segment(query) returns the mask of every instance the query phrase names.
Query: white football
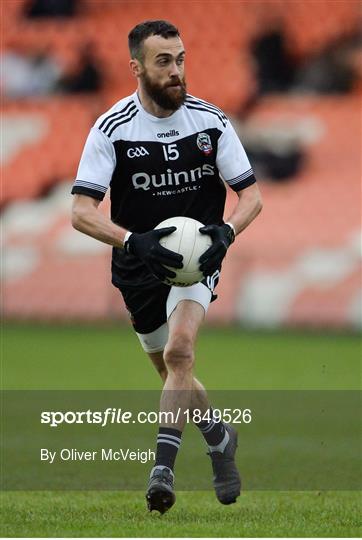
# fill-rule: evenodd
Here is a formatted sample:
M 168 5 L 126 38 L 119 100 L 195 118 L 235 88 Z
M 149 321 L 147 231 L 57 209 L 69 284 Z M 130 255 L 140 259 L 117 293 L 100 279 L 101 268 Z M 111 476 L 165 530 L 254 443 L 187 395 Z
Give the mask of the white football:
M 199 268 L 199 257 L 211 246 L 212 242 L 210 235 L 202 234 L 198 231 L 204 225 L 200 222 L 188 217 L 179 216 L 166 219 L 155 227 L 156 229 L 175 226 L 177 229 L 172 233 L 160 239 L 160 245 L 183 256 L 183 266 L 181 269 L 171 268 L 176 274 L 176 278 L 166 278 L 165 283 L 180 287 L 184 287 L 189 286 L 201 281 L 204 277 Z

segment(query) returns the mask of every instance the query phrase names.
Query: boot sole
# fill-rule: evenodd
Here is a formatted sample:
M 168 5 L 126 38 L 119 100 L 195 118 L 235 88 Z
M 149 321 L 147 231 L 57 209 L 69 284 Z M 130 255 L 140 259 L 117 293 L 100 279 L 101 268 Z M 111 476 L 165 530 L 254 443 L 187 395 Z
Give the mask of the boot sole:
M 149 490 L 146 496 L 147 503 L 148 509 L 151 513 L 154 509 L 162 514 L 163 514 L 167 511 L 174 505 L 176 498 L 175 493 L 171 492 L 155 487 Z

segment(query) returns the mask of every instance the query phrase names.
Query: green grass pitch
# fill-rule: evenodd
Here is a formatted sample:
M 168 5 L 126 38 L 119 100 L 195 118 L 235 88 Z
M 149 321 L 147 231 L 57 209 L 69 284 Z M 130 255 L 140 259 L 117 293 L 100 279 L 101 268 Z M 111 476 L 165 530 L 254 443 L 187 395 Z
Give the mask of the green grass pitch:
M 243 493 L 235 505 L 224 507 L 217 502 L 213 492 L 178 492 L 176 506 L 163 516 L 145 511 L 144 492 L 4 492 L 1 496 L 1 536 L 6 537 L 113 537 L 256 537 L 260 536 L 311 537 L 353 537 L 361 535 L 361 493 L 349 491 L 307 492 L 256 491 Z M 209 389 L 219 390 L 230 389 L 290 389 L 353 390 L 359 388 L 361 368 L 360 336 L 290 332 L 247 332 L 237 328 L 223 329 L 203 328 L 198 342 L 196 374 Z M 160 389 L 160 381 L 129 327 L 107 326 L 71 326 L 8 324 L 2 327 L 2 377 L 4 389 Z

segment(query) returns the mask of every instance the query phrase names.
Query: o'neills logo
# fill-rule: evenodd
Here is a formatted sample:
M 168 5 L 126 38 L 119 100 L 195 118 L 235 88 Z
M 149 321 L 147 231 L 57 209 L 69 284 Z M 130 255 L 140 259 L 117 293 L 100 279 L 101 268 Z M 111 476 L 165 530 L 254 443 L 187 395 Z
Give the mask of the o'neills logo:
M 178 136 L 179 135 L 179 131 L 172 129 L 167 132 L 163 133 L 157 133 L 157 137 L 160 138 L 165 138 L 169 137 Z
M 132 176 L 132 182 L 135 189 L 149 190 L 153 187 L 157 188 L 167 186 L 175 186 L 182 185 L 202 179 L 205 176 L 214 175 L 214 166 L 209 164 L 205 164 L 201 167 L 198 167 L 189 171 L 174 172 L 170 169 L 167 169 L 166 172 L 158 175 L 144 172 L 137 173 Z

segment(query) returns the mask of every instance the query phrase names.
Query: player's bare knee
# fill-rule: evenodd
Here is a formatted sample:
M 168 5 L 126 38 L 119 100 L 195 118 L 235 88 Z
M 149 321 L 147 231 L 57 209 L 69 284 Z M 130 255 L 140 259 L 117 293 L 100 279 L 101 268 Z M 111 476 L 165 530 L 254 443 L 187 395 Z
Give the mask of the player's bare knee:
M 168 368 L 173 371 L 178 370 L 186 371 L 192 369 L 194 361 L 193 345 L 191 339 L 187 335 L 179 334 L 172 337 L 167 344 L 164 351 L 164 360 Z
M 169 370 L 175 372 L 186 372 L 192 369 L 194 361 L 193 360 L 193 355 L 185 351 L 178 350 L 174 349 L 169 349 L 171 350 L 165 351 L 165 361 Z

